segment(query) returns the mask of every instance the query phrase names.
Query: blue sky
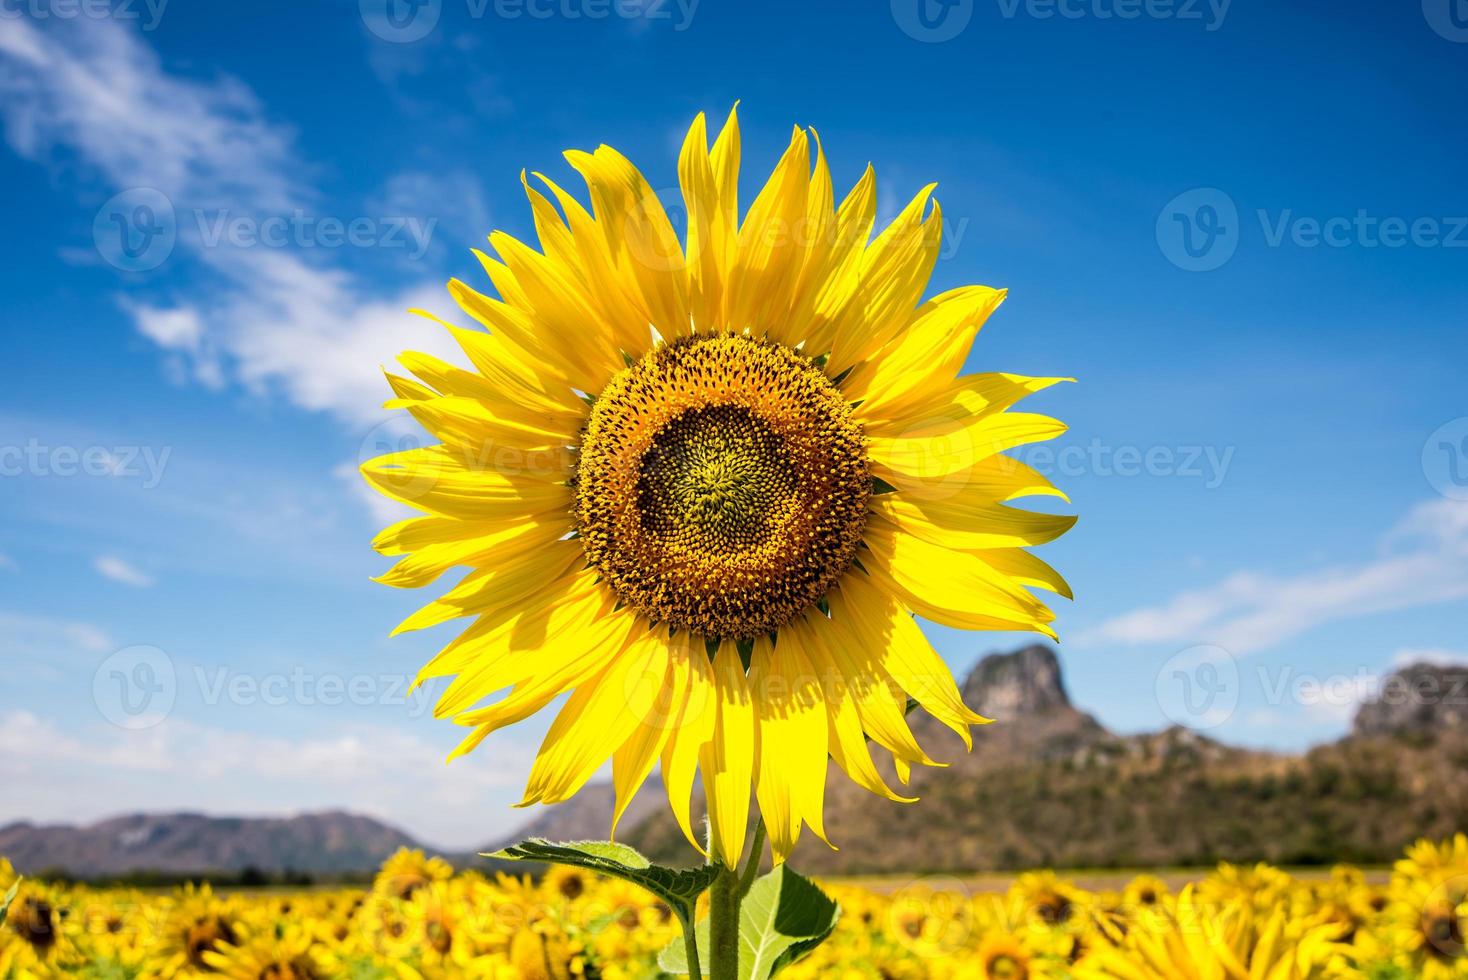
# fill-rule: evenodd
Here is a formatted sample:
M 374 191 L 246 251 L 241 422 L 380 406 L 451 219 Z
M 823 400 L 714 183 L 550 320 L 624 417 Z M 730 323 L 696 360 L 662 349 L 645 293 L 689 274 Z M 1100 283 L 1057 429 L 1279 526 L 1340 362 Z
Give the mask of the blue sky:
M 1010 288 L 1009 301 L 982 333 L 967 368 L 1079 378 L 1034 400 L 1073 429 L 1034 462 L 1070 492 L 1080 525 L 1043 554 L 1069 576 L 1078 599 L 1059 608 L 1063 658 L 1075 700 L 1121 731 L 1189 722 L 1229 741 L 1293 750 L 1344 732 L 1355 700 L 1400 660 L 1468 658 L 1468 401 L 1468 186 L 1464 180 L 1468 13 L 1442 3 L 1066 0 L 774 4 L 705 0 L 636 6 L 591 0 L 392 0 L 307 4 L 7 0 L 0 7 L 0 166 L 10 231 L 0 248 L 7 383 L 0 410 L 0 738 L 1 819 L 84 820 L 131 808 L 275 813 L 339 805 L 377 813 L 441 845 L 472 846 L 505 831 L 544 722 L 502 735 L 468 760 L 441 766 L 458 733 L 401 688 L 447 632 L 387 639 L 389 629 L 422 599 L 368 582 L 384 566 L 367 543 L 391 512 L 359 487 L 354 465 L 403 435 L 378 407 L 386 393 L 377 368 L 405 348 L 446 350 L 411 305 L 451 313 L 443 281 L 477 274 L 469 249 L 492 229 L 530 235 L 518 174 L 527 167 L 573 182 L 560 151 L 611 143 L 641 164 L 655 187 L 674 186 L 676 149 L 693 114 L 741 104 L 747 201 L 796 123 L 817 127 L 842 186 L 874 163 L 886 216 L 933 180 L 949 227 L 933 290 L 973 281 Z M 929 631 L 956 671 L 1023 637 Z

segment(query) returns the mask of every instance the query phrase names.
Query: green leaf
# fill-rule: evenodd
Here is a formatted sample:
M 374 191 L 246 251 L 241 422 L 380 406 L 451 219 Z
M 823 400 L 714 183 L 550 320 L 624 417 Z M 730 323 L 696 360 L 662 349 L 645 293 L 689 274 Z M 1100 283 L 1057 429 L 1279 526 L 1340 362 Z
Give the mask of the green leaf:
M 0 925 L 4 924 L 9 908 L 13 901 L 17 893 L 23 878 L 18 877 L 13 883 L 0 901 Z
M 811 951 L 831 934 L 840 916 L 840 906 L 809 880 L 783 865 L 753 883 L 741 906 L 739 980 L 765 980 Z M 659 957 L 659 968 L 670 974 L 685 975 L 689 973 L 684 945 L 681 938 L 665 947 Z M 696 939 L 701 962 L 708 963 L 709 925 L 706 917 L 697 924 Z
M 666 903 L 685 925 L 692 922 L 698 896 L 708 888 L 718 873 L 718 867 L 707 865 L 686 869 L 673 869 L 653 864 L 636 850 L 625 845 L 604 841 L 587 841 L 556 844 L 537 838 L 533 838 L 485 856 L 492 858 L 553 863 L 578 867 L 625 880 L 644 888 Z

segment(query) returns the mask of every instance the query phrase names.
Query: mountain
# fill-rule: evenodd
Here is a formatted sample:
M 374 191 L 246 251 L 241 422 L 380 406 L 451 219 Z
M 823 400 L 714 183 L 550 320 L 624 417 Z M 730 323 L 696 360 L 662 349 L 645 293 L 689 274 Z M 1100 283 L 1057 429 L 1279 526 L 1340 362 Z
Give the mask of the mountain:
M 1468 669 L 1418 664 L 1395 673 L 1358 712 L 1350 735 L 1297 756 L 1230 747 L 1185 728 L 1120 736 L 1071 703 L 1054 651 L 1038 645 L 983 659 L 961 684 L 966 703 L 997 723 L 976 729 L 970 754 L 953 733 L 919 710 L 909 717 L 915 735 L 934 757 L 953 762 L 946 769 L 915 768 L 906 794 L 923 798 L 919 806 L 890 803 L 860 790 L 833 766 L 828 776 L 826 827 L 833 842 L 860 844 L 833 852 L 807 833 L 795 856 L 800 868 L 816 873 L 949 872 L 1046 866 L 1081 867 L 1212 864 L 1216 861 L 1298 863 L 1389 861 L 1418 836 L 1443 837 L 1468 828 Z M 0 851 L 26 873 L 59 867 L 90 877 L 141 870 L 181 873 L 294 870 L 319 875 L 368 872 L 400 846 L 421 846 L 402 831 L 361 815 L 327 811 L 287 818 L 220 818 L 196 814 L 128 815 L 85 826 L 14 824 L 0 828 Z M 512 836 L 479 849 L 487 851 L 529 836 L 566 840 L 605 838 L 614 801 L 610 784 L 590 784 L 569 802 L 541 810 Z M 660 786 L 645 786 L 626 814 L 619 837 L 658 860 L 687 863 L 696 857 L 671 820 Z M 458 864 L 497 867 L 467 853 L 448 856 Z
M 553 806 L 536 808 L 534 818 L 503 839 L 479 849 L 487 853 L 532 837 L 555 841 L 602 840 L 607 838 L 615 802 L 614 787 L 608 783 L 593 783 L 586 786 L 569 800 Z M 646 785 L 633 799 L 622 819 L 622 828 L 633 828 L 668 812 L 659 785 Z
M 998 723 L 975 730 L 972 754 L 952 733 L 921 711 L 909 716 L 914 733 L 935 758 L 953 761 L 947 769 L 915 768 L 906 794 L 923 798 L 919 806 L 889 803 L 855 786 L 833 766 L 828 776 L 826 823 L 831 841 L 862 843 L 835 852 L 806 833 L 794 859 L 802 869 L 818 873 L 945 872 L 1049 866 L 1086 867 L 1211 864 L 1217 861 L 1299 863 L 1389 861 L 1418 836 L 1444 836 L 1468 826 L 1468 728 L 1461 723 L 1464 700 L 1417 697 L 1409 704 L 1383 703 L 1394 689 L 1451 691 L 1468 673 L 1414 666 L 1387 682 L 1378 700 L 1363 705 L 1351 736 L 1297 756 L 1230 747 L 1183 727 L 1139 735 L 1113 734 L 1069 701 L 1055 654 L 1041 645 L 983 659 L 962 685 L 967 704 Z M 627 841 L 664 860 L 688 860 L 689 847 L 662 816 L 627 835 Z
M 85 876 L 117 875 L 141 870 L 182 874 L 253 869 L 328 874 L 370 870 L 401 846 L 418 846 L 406 833 L 368 817 L 335 810 L 283 818 L 245 818 L 213 817 L 195 813 L 132 814 L 82 826 L 15 823 L 0 828 L 0 852 L 24 873 L 60 868 Z

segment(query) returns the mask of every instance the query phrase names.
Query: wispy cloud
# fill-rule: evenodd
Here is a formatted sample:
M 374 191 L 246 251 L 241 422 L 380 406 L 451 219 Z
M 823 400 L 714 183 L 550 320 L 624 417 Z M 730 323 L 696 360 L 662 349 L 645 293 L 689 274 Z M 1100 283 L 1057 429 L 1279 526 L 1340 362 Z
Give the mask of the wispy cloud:
M 1324 624 L 1364 615 L 1403 610 L 1468 597 L 1468 502 L 1440 499 L 1419 504 L 1382 538 L 1377 557 L 1352 564 L 1334 566 L 1290 577 L 1249 571 L 1236 573 L 1207 588 L 1180 593 L 1164 604 L 1137 609 L 1114 617 L 1077 636 L 1076 642 L 1093 646 L 1108 644 L 1212 643 L 1239 655 L 1262 651 Z
M 37 658 L 47 662 L 54 660 L 59 655 L 83 654 L 89 657 L 113 649 L 113 643 L 107 633 L 96 626 L 83 622 L 20 613 L 0 611 L 0 652 L 8 664 Z
M 0 571 L 18 571 L 19 567 L 17 563 L 8 555 L 0 553 Z
M 376 816 L 439 845 L 466 848 L 485 844 L 526 818 L 507 806 L 485 806 L 488 799 L 501 803 L 514 799 L 533 756 L 528 746 L 504 740 L 495 761 L 468 759 L 449 765 L 436 764 L 446 750 L 415 735 L 379 726 L 345 726 L 328 736 L 283 737 L 228 730 L 172 718 L 144 731 L 129 731 L 96 725 L 67 727 L 23 709 L 0 715 L 0 775 L 15 791 L 0 799 L 0 824 L 11 819 L 86 821 L 126 811 L 198 810 L 203 799 L 214 813 L 269 814 L 338 807 Z M 79 784 L 93 788 L 82 800 L 75 792 Z
M 1468 651 L 1461 651 L 1438 647 L 1408 647 L 1397 650 L 1393 655 L 1390 662 L 1391 668 L 1400 669 L 1423 663 L 1443 667 L 1455 667 L 1468 665 Z
M 298 156 L 291 129 L 272 120 L 250 88 L 230 76 L 203 81 L 171 74 L 137 33 L 116 22 L 77 20 L 40 27 L 26 20 L 10 21 L 0 42 L 0 108 L 9 145 L 24 157 L 47 163 L 57 149 L 77 157 L 115 191 L 150 188 L 164 195 L 178 217 L 176 250 L 199 262 L 203 283 L 146 301 L 130 295 L 121 301 L 141 334 L 175 356 L 174 373 L 215 388 L 233 380 L 262 395 L 278 393 L 297 406 L 358 423 L 378 419 L 385 391 L 379 368 L 410 347 L 458 360 L 457 350 L 440 329 L 405 312 L 414 306 L 451 314 L 438 275 L 396 291 L 380 289 L 344 268 L 337 257 L 295 249 L 214 241 L 184 215 L 208 211 L 258 222 L 315 206 L 320 195 L 301 178 L 313 169 Z M 453 182 L 451 199 L 437 199 L 438 208 L 459 215 L 482 213 L 462 175 Z M 422 206 L 438 191 L 411 175 L 387 192 Z
M 119 583 L 138 588 L 147 588 L 155 584 L 155 578 L 116 556 L 104 555 L 94 559 L 93 566 L 96 572 L 106 578 Z

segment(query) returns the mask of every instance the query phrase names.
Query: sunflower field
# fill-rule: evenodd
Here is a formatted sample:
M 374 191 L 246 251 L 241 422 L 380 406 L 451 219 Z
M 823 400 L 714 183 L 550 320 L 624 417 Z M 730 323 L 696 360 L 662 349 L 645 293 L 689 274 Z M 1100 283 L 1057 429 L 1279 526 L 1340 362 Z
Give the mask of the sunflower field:
M 915 880 L 876 890 L 828 881 L 844 912 L 831 940 L 781 973 L 788 978 L 1011 980 L 1070 978 L 1077 980 L 1303 980 L 1344 977 L 1438 980 L 1468 977 L 1468 955 L 1463 942 L 1468 906 L 1468 839 L 1461 835 L 1448 842 L 1418 842 L 1379 886 L 1351 866 L 1306 881 L 1273 867 L 1220 865 L 1212 874 L 1173 890 L 1159 877 L 1140 874 L 1119 891 L 1089 891 L 1049 871 L 1023 873 L 1003 892 L 971 893 L 956 882 Z M 324 980 L 328 978 L 494 978 L 498 980 L 629 979 L 659 977 L 658 951 L 678 938 L 678 925 L 665 906 L 630 884 L 558 866 L 539 879 L 458 871 L 442 860 L 403 850 L 383 864 L 370 889 L 218 893 L 203 885 L 163 893 L 57 885 L 21 879 L 0 858 L 0 891 L 13 890 L 0 941 L 0 977 L 162 978 L 216 976 L 241 980 Z

